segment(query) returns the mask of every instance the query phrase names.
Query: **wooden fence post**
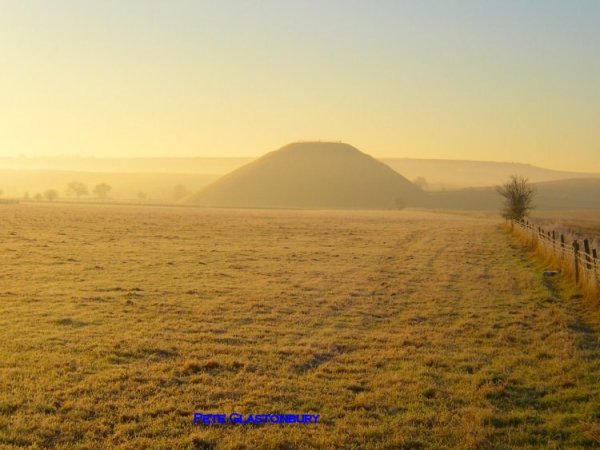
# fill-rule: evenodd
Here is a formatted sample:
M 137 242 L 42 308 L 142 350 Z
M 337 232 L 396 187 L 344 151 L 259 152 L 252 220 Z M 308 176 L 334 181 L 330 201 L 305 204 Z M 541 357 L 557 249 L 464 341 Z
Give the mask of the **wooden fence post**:
M 574 262 L 575 280 L 578 285 L 579 282 L 579 259 L 578 261 L 579 255 L 579 244 L 577 240 L 576 239 L 573 243 L 574 258 Z
M 588 239 L 584 239 L 583 244 L 584 242 L 584 249 L 586 257 L 585 256 L 586 264 L 586 268 L 589 270 L 593 269 L 592 268 L 591 255 L 590 245 Z
M 561 245 L 561 258 L 564 259 L 565 253 L 565 238 L 563 234 L 561 233 L 560 237 Z

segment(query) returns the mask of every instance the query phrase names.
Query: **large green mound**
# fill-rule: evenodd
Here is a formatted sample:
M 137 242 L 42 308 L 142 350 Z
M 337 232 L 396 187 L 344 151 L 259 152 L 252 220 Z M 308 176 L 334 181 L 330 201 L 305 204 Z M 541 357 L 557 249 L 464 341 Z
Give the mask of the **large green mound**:
M 186 199 L 186 203 L 206 206 L 227 207 L 305 208 L 335 208 L 384 209 L 415 205 L 420 203 L 424 194 L 418 187 L 383 163 L 347 144 L 341 143 L 305 142 L 290 144 L 266 155 L 226 175 L 196 194 Z

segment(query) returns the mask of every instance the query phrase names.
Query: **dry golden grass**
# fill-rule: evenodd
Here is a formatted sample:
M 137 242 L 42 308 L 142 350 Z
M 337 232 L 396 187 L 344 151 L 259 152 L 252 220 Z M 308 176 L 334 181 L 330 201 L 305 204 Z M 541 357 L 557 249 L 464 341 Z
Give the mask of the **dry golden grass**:
M 577 270 L 574 261 L 574 255 L 565 250 L 561 250 L 559 240 L 554 244 L 549 240 L 541 240 L 536 231 L 533 235 L 531 229 L 525 229 L 517 224 L 513 225 L 506 224 L 506 229 L 511 231 L 517 238 L 531 253 L 534 257 L 538 259 L 549 268 L 559 272 L 562 276 L 563 281 L 567 281 L 574 287 L 578 288 L 582 294 L 572 294 L 575 295 L 584 295 L 592 306 L 600 307 L 600 281 L 598 277 L 598 270 L 593 270 L 594 266 L 586 268 L 580 256 L 578 259 L 580 266 Z M 570 243 L 566 242 L 567 249 L 570 249 Z M 544 234 L 549 231 L 543 230 Z
M 564 233 L 570 242 L 574 239 L 589 239 L 592 244 L 600 249 L 600 210 L 594 209 L 580 210 L 539 211 L 534 211 L 532 219 L 535 223 L 549 230 L 554 230 L 560 233 Z
M 570 300 L 561 283 L 550 284 L 520 244 L 493 219 L 417 212 L 344 212 L 252 211 L 61 205 L 2 205 L 0 211 L 0 447 L 129 448 L 600 448 L 600 352 L 596 314 L 580 299 Z M 319 425 L 193 426 L 192 412 L 320 413 Z

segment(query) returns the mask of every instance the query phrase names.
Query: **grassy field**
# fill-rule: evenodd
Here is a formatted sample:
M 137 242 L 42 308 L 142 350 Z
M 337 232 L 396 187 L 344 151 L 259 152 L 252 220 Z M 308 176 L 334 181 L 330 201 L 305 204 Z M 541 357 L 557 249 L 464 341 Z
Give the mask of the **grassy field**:
M 0 447 L 137 448 L 600 448 L 600 351 L 597 307 L 577 297 L 559 279 L 551 282 L 542 277 L 542 269 L 500 225 L 497 219 L 407 211 L 369 212 L 257 211 L 135 207 L 20 204 L 0 207 Z M 192 423 L 193 412 L 234 413 L 312 413 L 321 415 L 319 424 L 197 426 Z
M 596 247 L 600 248 L 600 210 L 594 209 L 586 210 L 570 210 L 548 211 L 534 211 L 532 219 L 535 223 L 540 225 L 550 230 L 552 229 L 558 232 L 563 233 L 571 239 L 590 239 Z

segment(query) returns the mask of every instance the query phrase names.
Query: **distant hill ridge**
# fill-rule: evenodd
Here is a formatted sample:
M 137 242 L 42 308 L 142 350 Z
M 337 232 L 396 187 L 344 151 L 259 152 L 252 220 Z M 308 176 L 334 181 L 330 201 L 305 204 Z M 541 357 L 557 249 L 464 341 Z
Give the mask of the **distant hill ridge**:
M 567 179 L 600 177 L 600 173 L 588 173 L 553 170 L 522 163 L 455 160 L 440 160 L 393 158 L 388 158 L 380 160 L 411 180 L 417 177 L 424 177 L 429 183 L 430 190 L 445 189 L 492 186 L 503 183 L 512 175 L 521 175 L 527 177 L 533 183 Z
M 430 190 L 491 186 L 499 184 L 507 180 L 510 175 L 515 174 L 526 176 L 533 182 L 555 181 L 564 179 L 600 177 L 600 173 L 589 173 L 554 170 L 521 163 L 459 160 L 397 158 L 376 158 L 410 180 L 420 177 L 426 178 Z M 105 158 L 87 157 L 20 157 L 14 158 L 0 157 L 0 169 L 62 171 L 116 173 L 170 173 L 223 175 L 257 159 L 248 157 L 174 157 Z
M 299 142 L 284 146 L 226 175 L 196 194 L 186 199 L 185 203 L 208 206 L 288 208 L 337 208 L 382 209 L 421 204 L 424 196 L 423 191 L 388 166 L 348 144 L 335 142 Z
M 535 190 L 534 204 L 536 210 L 585 209 L 600 209 L 600 178 L 580 178 L 532 183 Z M 445 209 L 468 210 L 495 210 L 501 207 L 501 199 L 494 188 L 489 187 L 430 192 L 425 207 Z

